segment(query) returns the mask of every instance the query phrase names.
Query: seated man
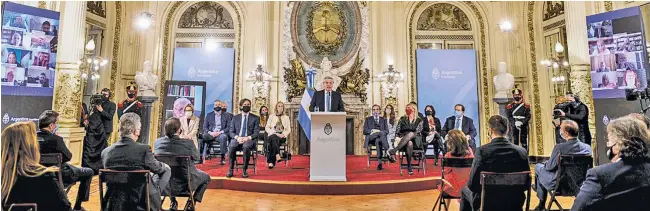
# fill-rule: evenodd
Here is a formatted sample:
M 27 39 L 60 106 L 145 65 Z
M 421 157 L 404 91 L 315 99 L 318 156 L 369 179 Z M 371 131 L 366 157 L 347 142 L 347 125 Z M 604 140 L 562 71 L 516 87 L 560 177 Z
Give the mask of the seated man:
M 72 184 L 77 181 L 80 181 L 75 205 L 74 206 L 74 210 L 86 210 L 81 205 L 82 201 L 88 201 L 91 181 L 94 174 L 93 169 L 82 167 L 76 167 L 66 162 L 71 161 L 72 154 L 66 146 L 62 137 L 56 135 L 56 131 L 58 128 L 59 115 L 57 112 L 50 110 L 45 110 L 39 117 L 39 127 L 40 129 L 37 134 L 39 142 L 40 152 L 41 154 L 52 153 L 60 153 L 62 160 L 62 168 L 63 184 Z
M 150 207 L 152 211 L 157 211 L 161 210 L 161 191 L 168 183 L 171 176 L 171 170 L 169 166 L 156 160 L 151 151 L 150 146 L 142 144 L 136 143 L 140 135 L 141 127 L 141 119 L 136 113 L 126 113 L 121 116 L 119 129 L 120 135 L 120 140 L 102 151 L 101 156 L 104 167 L 108 169 L 123 171 L 142 170 L 149 170 L 153 176 L 152 183 L 149 188 Z M 109 186 L 106 193 L 108 202 L 108 210 L 141 210 L 145 208 L 141 207 L 131 207 L 135 204 L 141 204 L 132 198 L 118 195 L 112 195 L 113 191 L 111 186 Z M 134 186 L 130 192 L 142 193 L 143 187 Z
M 219 142 L 221 151 L 220 153 L 221 157 L 221 165 L 225 165 L 225 158 L 228 140 L 228 131 L 230 124 L 232 120 L 232 114 L 226 112 L 225 107 L 222 101 L 218 100 L 214 102 L 214 111 L 208 113 L 206 117 L 205 122 L 203 125 L 203 132 L 202 139 L 203 143 L 200 143 L 199 147 L 202 151 L 203 158 L 205 158 L 210 147 L 215 140 Z
M 165 121 L 164 129 L 165 129 L 166 136 L 158 139 L 154 142 L 154 155 L 190 156 L 192 161 L 197 161 L 201 159 L 197 149 L 191 141 L 180 138 L 181 121 L 177 118 L 171 118 Z M 210 176 L 206 173 L 196 168 L 194 162 L 190 162 L 191 183 L 190 185 L 193 191 L 195 189 L 194 200 L 200 202 L 210 180 Z M 170 197 L 171 202 L 171 206 L 170 210 L 177 210 L 178 204 L 175 197 Z M 186 189 L 183 187 L 178 187 L 171 183 L 169 184 L 173 192 L 180 192 Z
M 442 137 L 446 137 L 449 131 L 456 129 L 461 130 L 466 136 L 469 142 L 470 146 L 473 151 L 476 151 L 476 144 L 474 138 L 478 135 L 472 119 L 464 115 L 465 110 L 465 106 L 461 104 L 456 104 L 454 107 L 455 111 L 454 116 L 449 117 L 445 120 L 445 124 L 442 128 Z
M 544 210 L 548 190 L 553 188 L 556 183 L 556 173 L 559 163 L 559 159 L 561 155 L 591 155 L 591 146 L 579 141 L 577 138 L 579 134 L 579 128 L 576 122 L 571 120 L 563 120 L 560 127 L 561 132 L 560 133 L 562 137 L 566 142 L 556 145 L 553 150 L 549 160 L 543 163 L 539 163 L 535 165 L 536 185 L 536 192 L 540 201 L 535 210 Z
M 374 144 L 377 148 L 377 153 L 378 163 L 377 170 L 382 170 L 383 168 L 381 160 L 384 150 L 388 150 L 389 146 L 387 139 L 388 129 L 387 123 L 384 118 L 379 116 L 381 109 L 379 105 L 373 105 L 372 110 L 372 116 L 366 118 L 364 124 L 363 133 L 365 136 L 365 140 L 364 147 L 369 151 L 369 146 Z M 390 155 L 387 157 L 391 157 Z
M 479 210 L 480 206 L 482 187 L 480 183 L 480 178 L 481 172 L 509 173 L 526 171 L 530 171 L 527 152 L 524 148 L 513 144 L 505 138 L 507 134 L 509 126 L 508 120 L 504 116 L 495 115 L 490 118 L 488 122 L 490 137 L 493 137 L 491 142 L 480 147 L 475 152 L 475 156 L 467 186 L 462 189 L 460 210 L 464 211 Z M 493 192 L 491 197 L 500 197 L 509 199 L 503 202 L 498 202 L 502 205 L 509 206 L 505 210 L 521 210 L 525 199 L 524 190 L 515 192 Z
M 244 98 L 240 102 L 241 113 L 233 117 L 231 124 L 229 128 L 230 137 L 233 137 L 228 148 L 229 152 L 230 166 L 226 177 L 231 178 L 233 175 L 234 167 L 236 160 L 236 151 L 242 148 L 244 161 L 243 172 L 242 177 L 247 179 L 248 175 L 247 170 L 250 157 L 250 151 L 256 146 L 260 128 L 259 117 L 250 113 L 251 107 L 251 100 Z

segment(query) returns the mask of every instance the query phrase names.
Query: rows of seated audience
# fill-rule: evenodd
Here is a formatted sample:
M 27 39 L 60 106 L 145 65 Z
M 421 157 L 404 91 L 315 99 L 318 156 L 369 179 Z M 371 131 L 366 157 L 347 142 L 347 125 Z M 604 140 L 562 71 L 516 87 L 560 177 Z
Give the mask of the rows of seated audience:
M 245 98 L 239 102 L 241 112 L 235 115 L 225 111 L 225 101 L 214 101 L 214 111 L 207 114 L 200 135 L 198 128 L 199 117 L 193 116 L 194 108 L 191 104 L 184 108 L 186 117 L 166 119 L 163 126 L 165 135 L 154 142 L 154 148 L 136 142 L 141 135 L 141 118 L 135 113 L 124 113 L 119 120 L 119 141 L 101 151 L 102 171 L 149 171 L 151 183 L 125 186 L 107 185 L 104 206 L 109 210 L 146 210 L 142 203 L 149 197 L 149 210 L 162 210 L 162 196 L 170 196 L 170 210 L 176 210 L 178 206 L 175 193 L 184 192 L 187 185 L 193 194 L 187 209 L 194 210 L 195 202 L 201 202 L 210 179 L 208 174 L 196 168 L 195 164 L 204 161 L 215 144 L 221 147 L 219 164 L 224 165 L 229 161 L 229 169 L 225 177 L 233 177 L 237 151 L 241 151 L 244 159 L 242 177 L 248 178 L 248 165 L 252 150 L 256 149 L 258 140 L 264 140 L 263 148 L 269 170 L 274 168 L 277 163 L 288 158 L 279 151 L 291 133 L 289 117 L 285 114 L 282 101 L 276 104 L 271 115 L 267 106 L 260 107 L 259 116 L 251 113 L 251 101 Z M 364 120 L 365 148 L 376 147 L 378 158 L 396 162 L 395 154 L 402 151 L 406 158 L 407 174 L 413 175 L 412 162 L 415 150 L 434 145 L 434 165 L 438 165 L 438 155 L 442 153 L 443 181 L 440 187 L 442 203 L 447 199 L 459 199 L 461 211 L 500 207 L 499 210 L 521 210 L 526 200 L 526 188 L 512 188 L 490 193 L 489 199 L 509 199 L 485 202 L 483 178 L 486 173 L 521 173 L 529 175 L 531 170 L 527 150 L 509 141 L 509 123 L 507 118 L 497 115 L 490 117 L 488 123 L 490 142 L 479 147 L 475 146 L 476 130 L 471 119 L 464 116 L 464 105 L 454 105 L 455 115 L 446 119 L 444 124 L 436 117 L 435 108 L 430 105 L 425 106 L 424 114 L 418 112 L 416 102 L 406 105 L 405 115 L 398 119 L 392 105 L 382 108 L 378 105 L 372 105 L 372 115 Z M 48 109 L 39 116 L 38 129 L 32 121 L 10 124 L 2 133 L 2 207 L 7 210 L 12 204 L 33 203 L 47 210 L 86 210 L 80 205 L 89 199 L 91 179 L 98 173 L 89 168 L 69 165 L 72 154 L 57 134 L 59 114 Z M 611 121 L 607 127 L 607 155 L 611 162 L 582 172 L 584 178 L 571 210 L 589 210 L 604 203 L 610 196 L 650 185 L 650 119 L 643 114 L 631 114 Z M 554 194 L 559 182 L 558 173 L 564 156 L 593 156 L 591 147 L 579 140 L 580 127 L 574 120 L 562 120 L 559 133 L 564 142 L 555 145 L 548 161 L 535 164 L 532 185 L 540 202 L 533 210 L 546 210 L 548 194 Z M 180 170 L 189 171 L 190 177 L 182 181 L 172 171 L 180 171 L 176 164 L 165 163 L 164 156 L 174 156 L 188 160 L 186 168 Z M 68 202 L 65 188 L 78 183 L 79 187 L 75 204 Z M 61 165 L 42 165 L 41 157 L 59 154 Z M 449 167 L 447 162 L 454 159 L 469 161 L 465 168 Z M 384 169 L 380 160 L 377 165 L 378 170 Z

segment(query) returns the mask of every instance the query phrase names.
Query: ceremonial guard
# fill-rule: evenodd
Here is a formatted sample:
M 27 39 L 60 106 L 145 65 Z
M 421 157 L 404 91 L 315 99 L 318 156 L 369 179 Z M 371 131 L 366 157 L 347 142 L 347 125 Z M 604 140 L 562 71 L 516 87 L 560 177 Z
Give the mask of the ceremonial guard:
M 529 121 L 531 117 L 530 105 L 523 102 L 522 91 L 515 88 L 512 92 L 514 101 L 506 106 L 507 116 L 511 125 L 511 136 L 514 144 L 518 146 L 521 141 L 521 146 L 528 151 L 528 141 L 529 125 Z
M 138 88 L 134 82 L 130 82 L 130 84 L 126 86 L 127 99 L 126 99 L 122 102 L 118 104 L 118 112 L 117 110 L 118 120 L 123 114 L 128 113 L 134 113 L 140 116 L 141 116 L 141 110 L 143 106 L 143 104 L 136 99 L 137 97 L 137 92 Z

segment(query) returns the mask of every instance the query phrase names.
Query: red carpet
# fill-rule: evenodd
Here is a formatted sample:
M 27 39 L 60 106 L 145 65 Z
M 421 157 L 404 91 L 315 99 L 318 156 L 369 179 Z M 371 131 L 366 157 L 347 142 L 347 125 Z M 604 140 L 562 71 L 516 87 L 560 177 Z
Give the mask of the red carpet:
M 367 156 L 360 156 L 348 155 L 346 160 L 347 178 L 348 182 L 373 181 L 384 181 L 423 178 L 436 177 L 440 177 L 440 166 L 434 166 L 432 159 L 427 160 L 426 175 L 424 175 L 422 170 L 418 171 L 414 169 L 414 173 L 411 177 L 406 174 L 406 170 L 403 170 L 404 176 L 400 176 L 399 171 L 399 161 L 390 165 L 384 164 L 384 168 L 381 172 L 376 170 L 376 162 L 372 162 L 370 167 L 367 166 Z M 257 174 L 253 174 L 253 169 L 249 167 L 249 179 L 279 181 L 293 181 L 308 182 L 309 166 L 309 157 L 297 155 L 292 157 L 292 159 L 287 167 L 284 166 L 284 162 L 278 163 L 276 167 L 272 169 L 268 169 L 268 165 L 265 157 L 260 155 L 257 161 Z M 197 165 L 198 168 L 204 171 L 213 177 L 225 177 L 228 169 L 228 163 L 225 165 L 219 165 L 220 158 L 213 158 L 212 160 L 208 160 L 203 164 Z M 235 178 L 241 178 L 241 170 L 235 172 Z

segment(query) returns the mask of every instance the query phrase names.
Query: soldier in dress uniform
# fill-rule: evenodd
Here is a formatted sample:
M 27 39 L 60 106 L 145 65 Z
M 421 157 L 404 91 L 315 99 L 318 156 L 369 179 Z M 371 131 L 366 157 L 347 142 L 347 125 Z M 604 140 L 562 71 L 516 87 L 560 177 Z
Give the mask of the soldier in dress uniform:
M 511 136 L 514 144 L 518 146 L 521 141 L 521 146 L 528 151 L 528 141 L 529 121 L 531 117 L 530 105 L 523 102 L 522 91 L 519 89 L 514 89 L 512 92 L 514 101 L 506 106 L 507 116 L 511 125 Z
M 137 86 L 133 81 L 126 86 L 127 99 L 126 99 L 122 102 L 118 104 L 118 112 L 117 110 L 118 120 L 123 114 L 128 113 L 133 113 L 137 114 L 141 117 L 141 109 L 143 108 L 143 104 L 137 100 L 136 101 L 137 95 L 137 90 L 138 90 Z

